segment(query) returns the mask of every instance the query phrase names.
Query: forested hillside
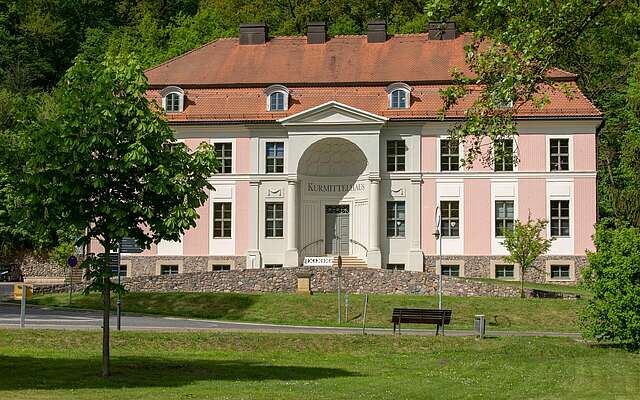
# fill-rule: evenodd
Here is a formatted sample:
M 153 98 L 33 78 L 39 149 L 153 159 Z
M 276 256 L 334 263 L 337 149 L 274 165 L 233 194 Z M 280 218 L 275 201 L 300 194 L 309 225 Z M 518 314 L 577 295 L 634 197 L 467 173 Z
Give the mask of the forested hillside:
M 494 18 L 501 15 L 501 3 L 496 1 L 496 13 L 490 17 L 472 1 L 366 0 L 138 0 L 0 0 L 0 129 L 11 125 L 21 97 L 51 90 L 80 53 L 89 60 L 98 60 L 108 53 L 130 52 L 135 54 L 144 67 L 152 66 L 217 38 L 237 35 L 239 23 L 262 21 L 268 23 L 270 35 L 300 35 L 305 33 L 307 22 L 311 20 L 327 21 L 330 35 L 364 33 L 368 19 L 381 18 L 387 20 L 389 33 L 424 32 L 427 21 L 437 19 L 453 19 L 464 31 L 482 31 L 489 36 L 498 35 L 508 22 L 520 24 L 533 32 L 561 22 L 556 19 L 571 14 L 572 6 L 578 15 L 584 2 L 575 0 L 560 3 L 552 1 L 516 1 L 526 12 L 519 16 L 504 9 L 504 18 Z M 587 96 L 605 113 L 606 124 L 599 134 L 600 212 L 602 216 L 614 216 L 640 227 L 640 4 L 636 1 L 602 1 L 594 1 L 593 16 L 575 30 L 556 60 L 557 66 L 579 74 L 579 85 Z M 553 7 L 563 7 L 560 14 Z

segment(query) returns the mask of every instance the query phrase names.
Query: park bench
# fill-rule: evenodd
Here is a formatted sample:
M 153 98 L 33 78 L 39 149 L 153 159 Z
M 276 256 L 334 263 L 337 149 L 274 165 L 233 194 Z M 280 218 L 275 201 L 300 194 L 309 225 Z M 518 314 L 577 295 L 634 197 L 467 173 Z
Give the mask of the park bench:
M 442 328 L 442 335 L 444 335 L 444 325 L 450 324 L 452 314 L 452 310 L 426 309 L 394 308 L 393 311 L 391 321 L 394 325 L 394 335 L 396 332 L 396 326 L 399 335 L 402 323 L 423 324 L 433 324 L 437 325 L 436 334 L 437 336 L 441 326 Z

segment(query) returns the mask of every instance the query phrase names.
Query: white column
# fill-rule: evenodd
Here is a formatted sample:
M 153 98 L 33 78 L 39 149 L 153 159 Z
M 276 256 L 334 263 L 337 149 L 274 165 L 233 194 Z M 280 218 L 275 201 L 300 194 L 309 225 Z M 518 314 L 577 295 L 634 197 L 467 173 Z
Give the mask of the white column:
M 407 210 L 406 221 L 407 231 L 409 235 L 409 250 L 407 270 L 419 271 L 423 271 L 424 258 L 421 246 L 421 187 L 422 181 L 420 177 L 410 179 L 412 180 L 408 191 L 407 202 Z
M 255 231 L 249 232 L 249 248 L 247 252 L 246 268 L 261 268 L 262 264 L 260 248 L 260 223 L 259 225 L 260 218 L 260 181 L 250 181 L 249 203 L 250 203 L 249 217 L 252 222 L 251 225 Z
M 369 268 L 381 268 L 382 266 L 380 243 L 380 179 L 377 173 L 370 174 L 369 213 L 369 245 L 367 255 L 367 263 Z
M 299 263 L 298 242 L 298 225 L 297 210 L 298 182 L 296 178 L 290 178 L 288 181 L 286 198 L 287 202 L 286 206 L 287 212 L 287 220 L 286 239 L 287 249 L 285 255 L 285 266 L 290 267 L 297 267 Z

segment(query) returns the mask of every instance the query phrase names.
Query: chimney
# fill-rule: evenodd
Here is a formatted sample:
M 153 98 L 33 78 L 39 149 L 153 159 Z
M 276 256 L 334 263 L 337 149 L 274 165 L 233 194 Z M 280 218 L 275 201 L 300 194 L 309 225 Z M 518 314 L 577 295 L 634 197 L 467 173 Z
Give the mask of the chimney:
M 455 39 L 458 35 L 455 22 L 428 22 L 428 36 L 429 40 L 450 40 Z
M 240 45 L 252 45 L 265 44 L 267 39 L 267 27 L 265 23 L 245 23 L 240 25 L 240 32 L 239 41 Z
M 310 44 L 322 44 L 326 43 L 327 39 L 326 22 L 308 22 L 307 43 Z
M 386 25 L 386 21 L 382 20 L 372 20 L 368 22 L 368 28 L 367 35 L 368 43 L 384 43 L 387 39 Z

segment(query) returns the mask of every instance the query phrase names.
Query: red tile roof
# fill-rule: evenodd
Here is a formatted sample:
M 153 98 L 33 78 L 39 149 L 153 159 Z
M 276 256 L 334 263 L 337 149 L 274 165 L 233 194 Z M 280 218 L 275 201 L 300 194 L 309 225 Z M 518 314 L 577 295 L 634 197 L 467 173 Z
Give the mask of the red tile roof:
M 272 121 L 289 116 L 330 101 L 335 101 L 392 119 L 432 119 L 438 117 L 438 111 L 443 105 L 438 91 L 446 85 L 417 85 L 412 88 L 410 108 L 405 110 L 389 110 L 387 93 L 384 86 L 318 87 L 289 87 L 290 92 L 289 109 L 285 112 L 267 112 L 264 88 L 185 88 L 185 107 L 182 113 L 168 113 L 169 120 L 174 122 L 195 121 Z M 600 113 L 579 90 L 574 83 L 568 83 L 575 93 L 571 99 L 558 89 L 548 89 L 547 93 L 551 102 L 540 110 L 529 103 L 518 107 L 517 117 L 600 117 Z M 462 117 L 466 108 L 473 102 L 475 96 L 471 94 L 449 112 L 446 117 Z M 149 92 L 149 96 L 161 104 L 160 90 L 156 89 Z
M 264 45 L 239 45 L 238 39 L 220 39 L 146 71 L 151 88 L 148 95 L 160 102 L 160 89 L 172 85 L 181 86 L 185 92 L 185 105 L 183 113 L 168 114 L 169 121 L 176 122 L 231 121 L 273 121 L 331 101 L 335 101 L 392 119 L 415 119 L 436 118 L 442 105 L 439 93 L 451 80 L 450 71 L 455 65 L 467 73 L 464 58 L 464 45 L 472 39 L 471 34 L 464 34 L 453 40 L 428 40 L 426 34 L 394 35 L 382 43 L 368 43 L 366 36 L 335 36 L 324 44 L 308 45 L 305 37 L 273 37 Z M 526 103 L 518 108 L 518 117 L 600 117 L 600 113 L 579 90 L 574 81 L 576 75 L 554 68 L 550 73 L 550 77 L 567 82 L 574 92 L 573 98 L 568 98 L 559 90 L 547 90 L 552 102 L 540 110 Z M 403 82 L 412 86 L 410 109 L 405 110 L 389 110 L 385 87 L 392 82 Z M 290 90 L 289 109 L 285 112 L 267 112 L 264 89 L 271 84 L 283 84 Z M 472 103 L 474 96 L 470 95 L 448 113 L 447 117 L 462 117 L 466 108 Z
M 472 40 L 472 34 L 463 34 L 453 40 L 427 40 L 427 34 L 394 35 L 382 43 L 368 43 L 366 35 L 339 36 L 331 38 L 324 44 L 309 45 L 305 36 L 272 38 L 262 45 L 240 45 L 237 38 L 217 40 L 146 71 L 149 82 L 152 86 L 176 85 L 181 86 L 199 85 L 214 86 L 263 86 L 271 84 L 291 85 L 296 84 L 388 83 L 398 82 L 415 83 L 443 83 L 451 80 L 450 71 L 453 67 L 461 68 L 464 73 L 471 74 L 466 68 L 464 46 Z M 557 69 L 550 72 L 552 77 L 560 79 L 573 79 L 575 75 Z

